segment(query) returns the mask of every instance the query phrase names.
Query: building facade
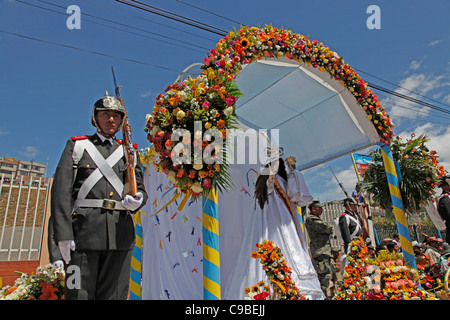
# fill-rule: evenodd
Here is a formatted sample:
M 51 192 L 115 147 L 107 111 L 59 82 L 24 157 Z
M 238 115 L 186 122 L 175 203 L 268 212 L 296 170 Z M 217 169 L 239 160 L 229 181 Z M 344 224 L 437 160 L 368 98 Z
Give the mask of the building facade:
M 19 160 L 15 158 L 3 156 L 4 157 L 0 157 L 0 178 L 3 174 L 3 180 L 15 179 L 23 175 L 23 180 L 26 181 L 30 180 L 30 178 L 41 178 L 45 177 L 45 173 L 46 166 L 43 164 L 30 161 Z

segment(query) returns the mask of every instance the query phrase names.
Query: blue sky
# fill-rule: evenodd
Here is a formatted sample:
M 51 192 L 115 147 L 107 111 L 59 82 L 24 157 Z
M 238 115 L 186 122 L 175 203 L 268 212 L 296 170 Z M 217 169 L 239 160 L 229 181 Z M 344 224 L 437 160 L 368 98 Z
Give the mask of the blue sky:
M 22 0 L 32 6 L 13 0 L 0 0 L 0 91 L 1 97 L 0 156 L 9 156 L 48 164 L 48 176 L 53 174 L 66 141 L 71 136 L 94 133 L 90 120 L 92 104 L 108 90 L 112 94 L 114 89 L 111 74 L 111 64 L 115 69 L 133 129 L 133 139 L 141 149 L 149 145 L 144 131 L 145 115 L 151 112 L 156 96 L 172 83 L 186 66 L 203 60 L 221 37 L 217 35 L 133 8 L 112 0 Z M 284 27 L 322 42 L 341 55 L 365 80 L 450 110 L 450 2 L 446 0 L 420 1 L 416 0 L 378 1 L 348 0 L 298 1 L 206 1 L 146 0 L 144 2 L 224 30 L 230 30 L 239 23 L 254 26 L 269 24 L 279 27 Z M 426 133 L 431 137 L 430 147 L 438 151 L 444 165 L 450 169 L 449 128 L 450 116 L 375 91 L 396 125 L 394 132 L 407 138 L 411 133 Z M 342 199 L 343 195 L 328 169 L 330 165 L 349 192 L 357 181 L 349 155 L 303 172 L 313 196 L 323 201 Z M 80 30 L 69 30 L 65 24 L 69 16 L 64 9 L 71 5 L 79 6 L 82 13 Z M 367 29 L 366 22 L 370 15 L 365 12 L 373 3 L 381 9 L 381 29 Z M 48 43 L 56 43 L 83 49 L 83 51 Z M 47 43 L 23 38 L 17 35 L 43 40 Z M 57 12 L 41 9 L 34 6 L 46 8 Z

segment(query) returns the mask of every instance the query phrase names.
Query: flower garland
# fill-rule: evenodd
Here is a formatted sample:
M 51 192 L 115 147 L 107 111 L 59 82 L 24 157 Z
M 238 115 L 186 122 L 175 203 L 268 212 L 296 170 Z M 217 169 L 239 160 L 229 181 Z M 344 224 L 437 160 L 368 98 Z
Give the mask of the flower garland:
M 51 264 L 47 264 L 49 265 L 37 267 L 36 274 L 28 275 L 22 272 L 18 279 L 16 279 L 13 286 L 5 286 L 0 291 L 0 300 L 60 300 L 64 298 L 65 288 L 65 275 L 64 268 L 57 268 Z
M 278 58 L 285 57 L 316 68 L 323 72 L 328 72 L 330 76 L 351 92 L 357 101 L 365 111 L 369 119 L 373 124 L 379 134 L 381 142 L 387 144 L 394 135 L 392 128 L 394 127 L 384 109 L 380 104 L 376 95 L 368 88 L 368 84 L 339 56 L 322 43 L 291 31 L 283 28 L 275 28 L 267 24 L 264 28 L 252 27 L 245 26 L 238 30 L 231 32 L 217 43 L 216 48 L 210 51 L 209 57 L 205 58 L 203 69 L 208 73 L 217 71 L 234 79 L 245 64 L 264 58 Z
M 361 236 L 353 240 L 350 245 L 350 251 L 347 255 L 348 265 L 346 265 L 344 269 L 343 280 L 338 285 L 336 294 L 333 300 L 365 300 L 365 295 L 366 287 L 368 280 L 365 276 L 367 265 L 367 257 L 368 249 Z
M 257 250 L 251 253 L 251 257 L 255 259 L 260 259 L 260 261 L 273 289 L 272 298 L 280 300 L 306 300 L 306 297 L 300 293 L 291 278 L 292 269 L 288 267 L 280 248 L 271 241 L 265 240 L 256 244 Z M 260 300 L 264 300 L 270 296 L 270 287 L 262 281 L 250 289 L 246 287 L 245 292 L 251 299 Z M 260 293 L 259 287 L 263 287 Z
M 194 155 L 187 155 L 182 164 L 172 162 L 172 157 L 180 151 L 175 148 L 176 141 L 172 141 L 172 133 L 178 129 L 185 129 L 190 133 L 182 137 L 183 149 L 210 153 L 213 159 L 223 151 L 223 145 L 211 147 L 210 140 L 199 131 L 195 131 L 194 121 L 202 121 L 202 130 L 216 129 L 222 133 L 224 146 L 228 130 L 236 124 L 235 104 L 237 99 L 241 94 L 234 81 L 243 65 L 265 58 L 278 58 L 285 57 L 329 73 L 331 77 L 337 81 L 353 94 L 358 104 L 363 108 L 379 134 L 381 143 L 388 144 L 394 134 L 392 130 L 394 126 L 374 93 L 369 89 L 367 84 L 344 60 L 322 43 L 291 31 L 267 25 L 263 28 L 245 26 L 238 30 L 232 31 L 218 42 L 203 61 L 202 74 L 197 78 L 169 85 L 163 94 L 158 95 L 152 113 L 147 116 L 146 132 L 159 158 L 155 167 L 161 172 L 165 172 L 180 192 L 189 193 L 196 197 L 206 189 L 217 187 L 221 190 L 231 186 L 226 156 L 212 164 L 196 160 Z

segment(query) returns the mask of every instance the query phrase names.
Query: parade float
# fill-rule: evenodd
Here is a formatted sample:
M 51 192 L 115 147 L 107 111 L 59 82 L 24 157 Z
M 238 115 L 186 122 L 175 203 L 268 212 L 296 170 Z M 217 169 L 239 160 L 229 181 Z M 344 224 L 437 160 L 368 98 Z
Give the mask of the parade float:
M 253 205 L 253 187 L 265 157 L 259 157 L 255 162 L 236 163 L 236 154 L 261 155 L 271 146 L 282 147 L 285 154 L 297 158 L 297 169 L 302 170 L 374 145 L 379 145 L 390 197 L 392 201 L 406 265 L 416 270 L 415 260 L 399 187 L 398 175 L 390 144 L 394 139 L 393 123 L 368 85 L 342 57 L 321 42 L 283 28 L 267 25 L 263 27 L 244 26 L 228 33 L 207 55 L 203 61 L 198 76 L 179 79 L 156 98 L 156 103 L 147 117 L 147 135 L 152 145 L 141 153 L 141 161 L 150 164 L 146 168 L 149 199 L 140 216 L 143 229 L 143 257 L 137 267 L 142 274 L 142 287 L 137 285 L 138 297 L 144 299 L 219 299 L 230 272 L 233 257 L 238 249 Z M 245 140 L 252 129 L 260 140 L 264 140 L 266 148 L 245 145 Z

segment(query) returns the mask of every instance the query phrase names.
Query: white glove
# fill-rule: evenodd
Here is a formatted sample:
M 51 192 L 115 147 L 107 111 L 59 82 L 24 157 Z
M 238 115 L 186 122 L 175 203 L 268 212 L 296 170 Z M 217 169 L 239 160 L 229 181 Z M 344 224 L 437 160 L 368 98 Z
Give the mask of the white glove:
M 143 201 L 143 195 L 141 192 L 137 192 L 134 197 L 130 196 L 131 195 L 126 195 L 124 199 L 122 200 L 122 204 L 127 210 L 132 211 L 136 211 L 141 205 Z
M 53 263 L 54 267 L 59 268 L 64 267 L 64 264 L 62 260 L 58 260 Z
M 66 263 L 67 264 L 70 262 L 71 258 L 71 256 L 70 251 L 74 251 L 75 249 L 75 242 L 72 240 L 67 240 L 63 241 L 59 241 L 58 244 L 59 249 L 61 253 L 62 257 Z

